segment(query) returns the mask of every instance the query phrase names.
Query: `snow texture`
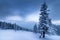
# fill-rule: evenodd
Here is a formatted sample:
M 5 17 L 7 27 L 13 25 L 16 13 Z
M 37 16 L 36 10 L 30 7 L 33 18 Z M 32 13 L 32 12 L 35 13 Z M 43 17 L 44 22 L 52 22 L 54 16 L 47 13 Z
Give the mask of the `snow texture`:
M 0 40 L 60 40 L 60 36 L 54 35 L 46 35 L 46 37 L 44 38 L 39 38 L 39 35 L 35 33 L 31 32 L 24 31 L 20 31 L 8 30 L 0 30 Z

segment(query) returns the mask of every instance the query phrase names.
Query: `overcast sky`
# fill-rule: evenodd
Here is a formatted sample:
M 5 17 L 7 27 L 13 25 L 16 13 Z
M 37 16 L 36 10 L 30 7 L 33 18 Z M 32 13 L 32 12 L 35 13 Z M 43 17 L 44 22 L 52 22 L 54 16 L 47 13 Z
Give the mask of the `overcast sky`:
M 25 21 L 38 21 L 38 18 L 39 18 L 40 9 L 41 5 L 43 3 L 43 0 L 0 0 L 0 20 L 17 20 L 17 21 L 20 21 L 20 20 L 25 20 Z M 47 3 L 48 8 L 50 11 L 49 11 L 49 15 L 52 20 L 56 20 L 55 24 L 57 21 L 60 22 L 60 0 L 46 0 L 46 3 Z M 59 21 L 58 21 L 59 20 Z

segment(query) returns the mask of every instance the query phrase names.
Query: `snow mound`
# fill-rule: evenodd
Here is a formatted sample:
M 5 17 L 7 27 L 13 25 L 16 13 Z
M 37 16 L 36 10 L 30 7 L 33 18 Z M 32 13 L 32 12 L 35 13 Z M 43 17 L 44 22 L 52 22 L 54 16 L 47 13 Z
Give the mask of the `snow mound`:
M 60 40 L 60 36 L 54 35 L 46 35 L 46 37 L 44 38 L 39 38 L 39 34 L 38 34 L 31 32 L 24 31 L 20 30 L 20 31 L 8 30 L 0 30 L 0 40 Z

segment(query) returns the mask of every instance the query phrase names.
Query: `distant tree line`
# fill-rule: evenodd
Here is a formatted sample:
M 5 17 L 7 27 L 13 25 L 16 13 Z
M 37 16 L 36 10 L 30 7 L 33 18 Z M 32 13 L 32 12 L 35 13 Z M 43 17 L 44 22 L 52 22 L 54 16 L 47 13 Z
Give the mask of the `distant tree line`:
M 0 21 L 0 29 L 8 29 L 19 30 L 31 31 L 33 30 L 27 29 L 16 24 L 13 24 Z
M 19 26 L 18 25 L 9 23 L 3 22 L 0 21 L 0 29 L 14 29 L 19 30 L 23 28 Z

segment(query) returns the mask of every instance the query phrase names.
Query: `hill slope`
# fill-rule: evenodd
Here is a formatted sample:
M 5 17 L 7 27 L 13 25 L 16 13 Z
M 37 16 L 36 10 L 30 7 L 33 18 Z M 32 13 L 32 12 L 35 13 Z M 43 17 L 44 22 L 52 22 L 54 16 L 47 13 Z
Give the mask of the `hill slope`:
M 60 36 L 54 35 L 46 35 L 46 38 L 39 38 L 39 35 L 35 33 L 26 31 L 21 31 L 23 30 L 19 31 L 9 30 L 0 30 L 0 40 L 60 40 Z

